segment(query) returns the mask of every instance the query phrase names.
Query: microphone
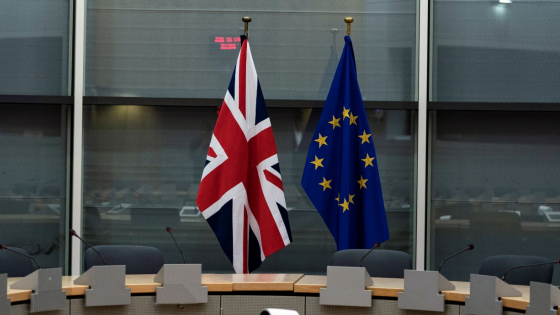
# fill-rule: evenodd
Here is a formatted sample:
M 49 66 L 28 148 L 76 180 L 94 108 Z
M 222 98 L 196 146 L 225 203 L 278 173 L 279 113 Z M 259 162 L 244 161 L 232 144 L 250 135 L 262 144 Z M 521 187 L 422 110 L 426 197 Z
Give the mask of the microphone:
M 466 248 L 453 255 L 446 258 L 442 261 L 439 267 L 438 272 L 440 272 L 442 267 L 445 262 L 451 258 L 452 258 L 466 251 L 469 251 L 474 249 L 474 245 L 473 244 L 469 244 Z
M 175 239 L 172 233 L 172 228 L 168 226 L 167 225 L 166 230 L 171 236 L 181 255 L 183 260 L 184 264 L 186 264 L 186 261 L 184 255 Z
M 543 263 L 532 264 L 526 265 L 515 266 L 510 268 L 505 272 L 501 278 L 501 280 L 505 281 L 505 278 L 506 276 L 511 270 L 521 268 L 537 266 L 553 264 L 560 264 L 560 260 L 556 260 L 558 261 L 555 261 Z
M 29 258 L 34 261 L 35 265 L 36 264 L 38 269 L 41 269 L 40 265 L 38 263 L 33 257 L 20 252 L 16 251 L 4 246 L 3 244 L 0 244 L 0 250 L 6 250 L 20 255 L 25 257 Z
M 361 258 L 359 267 L 362 267 L 362 265 L 364 258 L 370 254 L 374 249 L 379 247 L 380 245 L 380 243 L 375 243 L 373 247 Z
M 78 235 L 75 230 L 71 229 L 70 229 L 69 233 L 70 231 L 71 236 L 75 236 L 77 238 L 85 244 L 90 248 L 96 253 L 99 255 L 102 260 L 104 265 L 107 265 L 105 260 L 103 256 L 93 247 L 79 236 Z

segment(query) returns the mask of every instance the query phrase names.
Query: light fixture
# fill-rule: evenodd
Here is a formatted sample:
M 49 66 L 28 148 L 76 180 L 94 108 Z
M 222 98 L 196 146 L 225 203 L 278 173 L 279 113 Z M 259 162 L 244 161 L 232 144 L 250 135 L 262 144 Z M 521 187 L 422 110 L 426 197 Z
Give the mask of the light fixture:
M 506 4 L 511 4 L 512 2 L 512 0 L 499 0 L 499 3 Z

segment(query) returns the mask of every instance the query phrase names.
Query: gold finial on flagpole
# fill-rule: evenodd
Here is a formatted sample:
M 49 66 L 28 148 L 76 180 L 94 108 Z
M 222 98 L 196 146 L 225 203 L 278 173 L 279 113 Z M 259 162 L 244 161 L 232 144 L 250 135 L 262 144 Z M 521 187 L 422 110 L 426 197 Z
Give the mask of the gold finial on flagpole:
M 252 21 L 251 17 L 247 16 L 244 16 L 242 19 L 242 20 L 245 24 L 244 33 L 245 37 L 248 37 L 248 23 Z
M 353 23 L 353 21 L 354 21 L 352 17 L 345 17 L 344 20 L 346 24 L 347 22 L 347 35 L 351 35 L 351 23 Z

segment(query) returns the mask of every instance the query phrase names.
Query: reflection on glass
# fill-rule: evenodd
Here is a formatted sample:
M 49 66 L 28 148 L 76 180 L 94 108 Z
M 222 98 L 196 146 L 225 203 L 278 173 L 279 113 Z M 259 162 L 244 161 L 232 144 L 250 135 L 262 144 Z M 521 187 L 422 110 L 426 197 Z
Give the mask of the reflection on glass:
M 214 234 L 196 207 L 195 200 L 212 133 L 217 117 L 216 108 L 123 106 L 85 106 L 84 195 L 84 237 L 93 244 L 130 244 L 154 246 L 163 251 L 166 263 L 180 263 L 181 258 L 165 230 L 170 225 L 189 263 L 202 263 L 204 272 L 232 272 L 233 268 L 221 248 Z M 320 114 L 320 110 L 268 108 L 275 136 L 294 243 L 266 259 L 259 272 L 293 272 L 322 273 L 336 248 L 333 238 L 301 187 L 301 179 L 308 148 Z M 408 111 L 381 111 L 369 110 L 368 115 L 376 148 L 391 234 L 391 239 L 383 246 L 412 253 L 413 237 L 412 233 L 414 174 L 414 138 L 411 132 L 412 113 Z
M 560 195 L 560 167 L 558 163 L 560 156 L 560 130 L 557 125 L 560 113 L 524 112 L 485 112 L 439 111 L 432 116 L 434 122 L 431 166 L 432 170 L 430 221 L 432 251 L 430 255 L 432 268 L 438 265 L 442 259 L 471 243 L 475 244 L 475 249 L 445 266 L 441 272 L 451 280 L 468 280 L 469 274 L 477 272 L 483 259 L 490 256 L 511 254 L 516 255 L 530 255 L 546 257 L 552 261 L 558 259 L 556 249 L 560 242 L 559 233 Z M 553 282 L 560 283 L 560 277 L 556 276 Z
M 67 141 L 66 120 L 66 106 L 52 105 L 1 105 L 0 110 L 0 236 L 2 244 L 11 247 L 18 247 L 27 250 L 43 268 L 56 267 L 65 267 L 66 203 L 66 145 Z
M 45 0 L 43 1 L 0 1 L 0 95 L 68 95 L 69 50 L 71 40 L 69 34 L 70 0 Z
M 348 2 L 300 1 L 296 0 L 280 1 L 193 1 L 185 2 L 168 0 L 147 2 L 131 1 L 94 1 L 88 1 L 85 93 L 89 96 L 117 96 L 218 98 L 225 94 L 223 90 L 228 84 L 239 52 L 239 37 L 243 30 L 242 15 L 249 11 L 252 18 L 250 29 L 250 42 L 260 81 L 267 99 L 323 100 L 328 91 L 342 50 L 346 26 L 342 18 L 355 12 L 352 35 L 359 72 L 360 89 L 365 100 L 415 101 L 416 17 L 416 0 L 384 1 L 367 0 Z
M 500 1 L 468 1 L 434 0 L 432 65 L 432 100 L 447 102 L 560 102 L 560 79 L 557 75 L 560 69 L 560 39 L 557 35 L 557 18 L 560 14 L 560 3 L 556 1 L 511 1 L 507 4 Z

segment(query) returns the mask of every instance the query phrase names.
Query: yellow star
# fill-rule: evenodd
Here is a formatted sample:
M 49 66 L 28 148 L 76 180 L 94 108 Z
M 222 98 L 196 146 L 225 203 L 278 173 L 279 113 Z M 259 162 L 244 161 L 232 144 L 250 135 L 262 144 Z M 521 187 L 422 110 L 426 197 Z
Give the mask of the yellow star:
M 361 176 L 361 180 L 357 181 L 360 185 L 359 189 L 360 188 L 361 189 L 362 187 L 367 189 L 367 188 L 365 184 L 368 180 L 369 179 L 363 179 L 363 176 Z
M 350 125 L 354 124 L 357 125 L 356 118 L 357 120 L 358 116 L 354 116 L 351 112 L 349 117 L 350 119 Z
M 346 117 L 350 118 L 349 113 L 350 109 L 346 109 L 343 105 L 343 121 Z
M 343 212 L 346 212 L 344 211 L 349 210 L 349 204 L 347 200 L 345 198 L 344 201 L 342 204 L 339 205 L 343 207 Z
M 371 165 L 373 167 L 372 161 L 376 158 L 375 157 L 371 158 L 370 159 L 369 154 L 366 154 L 366 158 L 364 159 L 360 159 L 365 162 L 365 168 L 369 165 Z
M 353 199 L 355 196 L 356 195 L 349 195 L 349 202 L 353 204 L 354 204 Z
M 323 138 L 319 132 L 319 138 L 313 141 L 315 141 L 319 143 L 319 148 L 323 145 L 327 145 L 326 140 L 328 136 L 324 136 Z
M 339 123 L 340 118 L 336 119 L 338 118 L 335 118 L 334 114 L 333 116 L 333 120 L 328 123 L 333 125 L 333 130 L 334 130 L 336 126 L 341 127 Z
M 310 163 L 315 165 L 315 170 L 319 167 L 325 167 L 322 165 L 322 161 L 324 160 L 324 158 L 322 159 L 318 159 L 316 155 L 315 157 L 315 161 L 311 161 Z
M 339 202 L 340 194 L 339 192 L 337 199 L 336 197 L 335 199 L 338 203 Z
M 369 136 L 370 138 L 371 134 L 366 134 L 365 129 L 363 132 L 363 135 L 359 136 L 362 140 L 362 144 L 364 144 L 366 142 L 370 143 L 369 140 Z
M 330 182 L 333 180 L 326 180 L 323 176 L 323 182 L 318 184 L 322 186 L 323 186 L 323 190 L 324 192 L 327 188 L 332 189 L 330 186 Z

